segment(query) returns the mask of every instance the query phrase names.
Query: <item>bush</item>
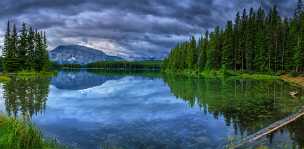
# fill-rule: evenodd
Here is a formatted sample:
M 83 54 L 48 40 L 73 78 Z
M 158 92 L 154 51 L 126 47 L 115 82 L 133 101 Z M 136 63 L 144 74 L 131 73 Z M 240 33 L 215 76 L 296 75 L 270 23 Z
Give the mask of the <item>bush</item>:
M 283 71 L 279 71 L 275 73 L 274 74 L 274 75 L 279 76 L 286 74 L 287 73 Z
M 300 76 L 298 77 L 304 77 L 304 74 L 302 73 L 298 75 Z
M 292 71 L 293 72 L 289 72 L 288 75 L 288 76 L 292 77 L 296 77 L 300 75 L 298 72 Z

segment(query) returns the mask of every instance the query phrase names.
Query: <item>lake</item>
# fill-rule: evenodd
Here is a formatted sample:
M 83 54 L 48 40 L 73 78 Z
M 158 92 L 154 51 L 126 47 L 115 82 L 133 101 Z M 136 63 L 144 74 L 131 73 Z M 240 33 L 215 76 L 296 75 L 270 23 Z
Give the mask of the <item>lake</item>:
M 31 120 L 43 133 L 45 137 L 56 138 L 59 142 L 72 148 L 87 149 L 208 149 L 224 148 L 228 144 L 254 133 L 270 124 L 291 114 L 304 105 L 304 90 L 287 84 L 279 80 L 245 80 L 233 78 L 211 79 L 185 77 L 181 76 L 165 75 L 155 72 L 109 72 L 94 70 L 80 70 L 78 71 L 61 71 L 53 78 L 38 77 L 34 78 L 14 78 L 9 82 L 1 85 L 1 91 L 0 110 L 11 116 Z M 244 147 L 256 147 L 261 143 L 271 148 L 304 148 L 304 117 L 270 135 Z M 289 91 L 298 91 L 301 95 L 296 98 L 289 96 Z

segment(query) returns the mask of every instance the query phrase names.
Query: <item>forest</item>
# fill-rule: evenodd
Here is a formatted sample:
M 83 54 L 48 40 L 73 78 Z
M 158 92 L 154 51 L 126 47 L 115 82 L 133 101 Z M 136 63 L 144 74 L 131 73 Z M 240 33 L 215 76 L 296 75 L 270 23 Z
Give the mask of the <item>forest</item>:
M 180 71 L 189 70 L 201 71 L 206 70 L 229 70 L 245 72 L 264 72 L 270 73 L 291 72 L 304 73 L 304 6 L 302 0 L 299 0 L 293 17 L 287 18 L 281 17 L 279 11 L 275 5 L 268 13 L 261 7 L 256 10 L 252 8 L 249 11 L 246 9 L 236 14 L 235 21 L 227 21 L 227 22 L 224 28 L 218 26 L 211 32 L 206 31 L 198 40 L 194 36 L 188 41 L 182 42 L 172 49 L 169 55 L 164 61 L 163 70 L 176 72 Z
M 3 70 L 6 72 L 30 71 L 43 71 L 48 69 L 49 59 L 47 49 L 47 41 L 45 32 L 38 32 L 37 29 L 33 29 L 32 27 L 27 25 L 24 22 L 22 25 L 22 29 L 18 32 L 16 25 L 12 24 L 8 21 L 4 41 L 4 45 L 2 59 Z
M 55 68 L 83 68 L 96 69 L 115 70 L 160 70 L 162 63 L 162 61 L 156 61 L 158 60 L 152 61 L 144 60 L 146 61 L 100 61 L 84 65 L 76 64 L 53 64 L 52 66 Z

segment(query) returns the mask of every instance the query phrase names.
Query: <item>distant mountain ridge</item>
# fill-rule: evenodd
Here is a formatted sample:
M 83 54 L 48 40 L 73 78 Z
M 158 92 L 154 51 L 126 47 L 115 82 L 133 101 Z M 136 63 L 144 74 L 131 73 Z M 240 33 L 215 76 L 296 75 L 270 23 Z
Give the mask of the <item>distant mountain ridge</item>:
M 55 62 L 59 64 L 86 64 L 95 62 L 100 61 L 120 61 L 124 60 L 124 58 L 116 56 L 111 56 L 106 54 L 100 50 L 95 49 L 83 46 L 77 45 L 62 45 L 55 48 L 55 49 L 49 52 L 49 54 L 50 60 Z

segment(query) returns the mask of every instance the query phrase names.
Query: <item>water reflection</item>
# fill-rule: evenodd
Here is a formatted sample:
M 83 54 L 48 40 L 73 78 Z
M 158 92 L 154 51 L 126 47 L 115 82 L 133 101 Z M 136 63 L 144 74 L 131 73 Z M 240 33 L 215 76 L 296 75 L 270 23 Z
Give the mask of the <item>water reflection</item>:
M 46 136 L 56 137 L 61 142 L 80 149 L 112 148 L 135 149 L 149 148 L 153 149 L 172 148 L 177 149 L 214 148 L 222 148 L 227 142 L 227 138 L 232 137 L 239 138 L 251 134 L 275 121 L 280 119 L 293 112 L 304 103 L 301 97 L 294 99 L 288 95 L 288 91 L 298 91 L 300 95 L 304 94 L 304 90 L 289 85 L 281 81 L 265 81 L 230 79 L 203 79 L 172 76 L 163 76 L 158 73 L 134 73 L 122 72 L 116 73 L 93 70 L 89 71 L 60 71 L 57 76 L 51 79 L 47 78 L 14 78 L 9 82 L 3 85 L 6 111 L 11 116 L 21 116 L 29 118 L 40 128 Z M 288 145 L 303 146 L 303 120 L 299 120 L 265 139 L 265 144 L 276 149 L 281 141 Z
M 303 136 L 304 128 L 304 118 L 301 118 L 295 121 L 296 122 L 291 123 L 283 128 L 271 134 L 266 137 L 259 140 L 249 145 L 245 146 L 244 147 L 244 148 L 249 146 L 253 148 L 253 147 L 257 147 L 262 145 L 266 146 L 270 149 L 303 149 L 304 147 L 304 134 Z
M 3 87 L 4 91 L 3 95 L 5 100 L 5 105 L 7 114 L 10 116 L 15 116 L 13 117 L 21 116 L 26 119 L 30 119 L 33 115 L 36 115 L 42 113 L 46 106 L 47 99 L 49 91 L 49 89 L 50 79 L 45 77 L 34 77 L 28 78 L 12 77 L 10 81 L 5 83 L 4 83 Z
M 199 105 L 204 113 L 212 113 L 215 119 L 219 117 L 224 117 L 226 125 L 233 126 L 235 134 L 239 134 L 243 136 L 254 133 L 272 123 L 285 117 L 303 106 L 304 104 L 303 96 L 304 90 L 290 85 L 278 80 L 264 80 L 266 81 L 248 80 L 222 79 L 197 79 L 172 76 L 166 76 L 164 79 L 170 87 L 173 94 L 178 97 L 188 102 L 191 107 Z M 259 142 L 260 144 L 264 144 L 276 148 L 283 147 L 282 144 L 289 146 L 294 144 L 299 145 L 302 149 L 304 141 L 303 130 L 304 130 L 303 119 L 301 119 L 286 127 L 285 130 L 281 130 L 272 134 L 265 138 L 266 142 L 264 143 Z M 291 91 L 296 91 L 300 93 L 300 97 L 292 98 L 287 94 Z M 283 138 L 283 144 L 277 141 Z M 282 136 L 290 135 L 287 138 Z M 274 135 L 279 136 L 274 139 Z M 289 139 L 289 143 L 285 140 Z
M 284 117 L 289 114 L 302 105 L 304 101 L 299 99 L 292 99 L 288 94 L 289 91 L 298 91 L 302 96 L 303 90 L 289 85 L 281 81 L 270 81 L 272 80 L 264 81 L 251 80 L 203 79 L 197 79 L 181 77 L 167 76 L 164 78 L 170 88 L 172 93 L 176 96 L 187 101 L 190 106 L 199 105 L 205 113 L 207 112 L 213 114 L 215 118 L 222 116 L 224 117 L 227 125 L 234 125 L 234 128 L 242 134 L 245 132 L 252 133 L 262 128 L 266 125 L 274 121 Z
M 52 79 L 52 84 L 57 87 L 56 88 L 60 89 L 73 90 L 81 90 L 98 86 L 102 85 L 104 83 L 109 80 L 117 80 L 121 78 L 120 76 L 114 75 L 101 75 L 94 73 L 89 73 L 88 71 L 84 70 L 66 70 L 64 71 L 60 71 L 57 76 Z

